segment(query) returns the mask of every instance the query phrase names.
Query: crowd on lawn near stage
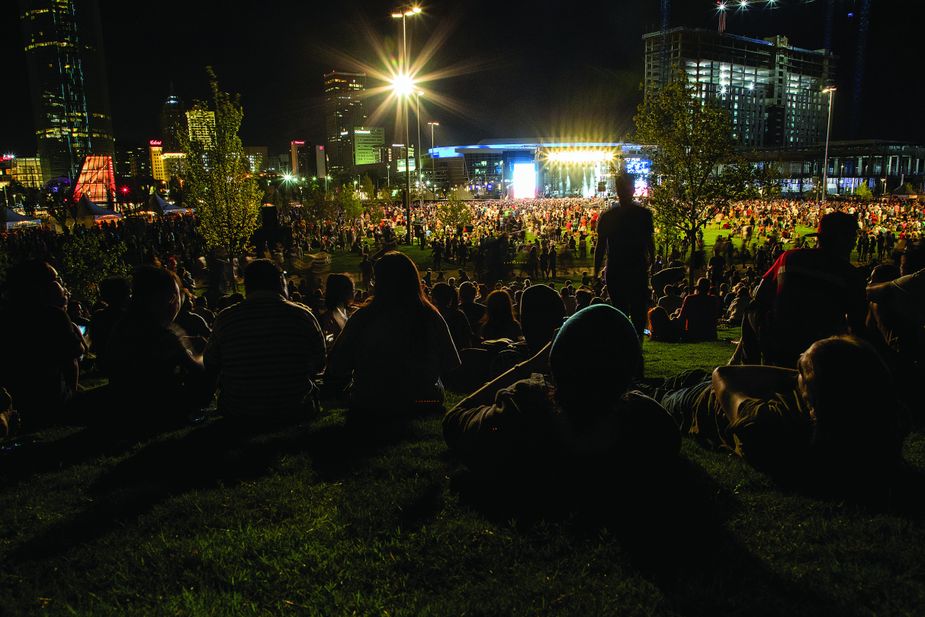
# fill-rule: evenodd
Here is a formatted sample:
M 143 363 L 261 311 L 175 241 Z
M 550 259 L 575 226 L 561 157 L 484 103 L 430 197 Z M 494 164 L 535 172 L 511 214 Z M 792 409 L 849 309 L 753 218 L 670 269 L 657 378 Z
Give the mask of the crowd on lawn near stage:
M 436 203 L 421 210 L 414 240 L 430 251 L 433 266 L 422 275 L 411 258 L 396 250 L 401 211 L 387 206 L 375 222 L 365 215 L 351 224 L 293 222 L 274 250 L 268 241 L 258 243 L 257 257 L 239 265 L 220 256 L 206 258 L 192 218 L 164 219 L 132 230 L 125 222 L 73 232 L 99 234 L 105 243 L 125 242 L 133 277 L 104 279 L 95 306 L 84 307 L 70 298 L 59 277 L 63 237 L 47 229 L 5 233 L 2 247 L 10 262 L 3 285 L 2 321 L 7 329 L 0 369 L 0 435 L 63 423 L 119 438 L 141 438 L 200 420 L 211 406 L 222 421 L 248 429 L 312 419 L 327 408 L 347 407 L 348 423 L 370 432 L 426 413 L 442 413 L 446 444 L 471 470 L 493 476 L 538 477 L 591 469 L 614 474 L 630 461 L 636 469 L 666 468 L 677 456 L 682 434 L 713 447 L 730 449 L 773 476 L 832 485 L 882 482 L 904 466 L 900 453 L 905 435 L 923 419 L 917 388 L 925 359 L 925 250 L 920 242 L 924 211 L 916 204 L 838 204 L 821 216 L 797 201 L 740 202 L 716 216 L 722 233 L 709 256 L 702 239 L 694 250 L 693 275 L 680 259 L 691 247 L 657 246 L 652 213 L 632 199 L 633 178 L 621 177 L 615 204 L 594 199 L 473 202 L 466 225 L 441 226 Z M 728 365 L 662 380 L 645 377 L 641 340 L 674 342 L 715 340 L 719 323 L 742 325 L 742 335 Z M 331 273 L 323 284 L 307 275 L 297 282 L 283 269 L 300 251 L 354 251 L 362 255 L 359 281 Z M 81 389 L 81 372 L 88 369 L 108 380 L 103 387 Z M 560 284 L 563 262 L 582 264 L 584 273 Z M 220 292 L 237 271 L 243 276 L 244 294 Z M 446 389 L 469 395 L 447 412 L 444 407 Z M 210 291 L 199 298 L 192 294 L 196 280 L 209 280 Z M 798 232 L 800 225 L 818 228 L 812 246 Z M 441 267 L 452 264 L 456 274 L 447 277 Z

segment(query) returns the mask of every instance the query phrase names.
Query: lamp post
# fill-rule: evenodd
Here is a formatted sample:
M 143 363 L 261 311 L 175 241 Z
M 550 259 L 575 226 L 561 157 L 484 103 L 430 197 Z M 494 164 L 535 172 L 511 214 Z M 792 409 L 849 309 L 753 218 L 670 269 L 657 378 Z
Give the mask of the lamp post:
M 434 197 L 436 200 L 436 191 L 435 193 L 436 185 L 435 160 L 433 150 L 435 147 L 435 128 L 441 124 L 438 122 L 433 121 L 426 123 L 430 126 L 431 132 L 431 153 L 430 153 L 432 165 L 432 182 Z
M 414 91 L 413 87 L 414 83 L 410 75 L 408 57 L 406 19 L 419 14 L 423 11 L 419 6 L 406 6 L 395 10 L 391 13 L 392 19 L 401 19 L 402 25 L 402 53 L 399 65 L 399 74 L 393 80 L 393 89 L 397 95 L 401 97 L 403 102 L 403 111 L 405 126 L 405 138 L 406 186 L 404 200 L 406 223 L 406 243 L 411 245 L 411 214 L 410 210 L 411 196 L 410 163 L 410 138 L 408 97 Z
M 822 89 L 823 94 L 829 94 L 827 125 L 825 147 L 822 186 L 822 193 L 821 202 L 824 207 L 827 195 L 828 163 L 830 135 L 831 129 L 832 117 L 834 94 L 837 89 L 833 85 Z
M 416 169 L 418 177 L 419 199 L 419 207 L 423 208 L 423 180 L 421 164 L 421 153 L 422 145 L 421 132 L 420 101 L 423 91 L 417 89 L 416 94 L 416 108 L 417 130 L 417 140 L 415 154 Z

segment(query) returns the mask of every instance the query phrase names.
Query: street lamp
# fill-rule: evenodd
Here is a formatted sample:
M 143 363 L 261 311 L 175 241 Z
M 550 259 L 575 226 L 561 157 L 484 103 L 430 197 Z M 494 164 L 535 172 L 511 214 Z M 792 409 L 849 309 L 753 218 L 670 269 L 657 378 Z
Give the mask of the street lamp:
M 415 157 L 416 165 L 416 169 L 418 177 L 418 187 L 420 192 L 419 205 L 423 209 L 423 186 L 421 162 L 421 155 L 422 143 L 421 134 L 420 99 L 423 93 L 421 90 L 416 90 L 416 109 L 417 131 L 417 139 Z
M 822 187 L 822 193 L 821 202 L 824 207 L 826 200 L 827 192 L 829 147 L 832 117 L 834 94 L 836 91 L 836 86 L 830 86 L 823 89 L 821 93 L 829 95 L 827 124 L 823 172 Z
M 404 198 L 406 221 L 406 243 L 411 245 L 411 223 L 410 202 L 411 198 L 410 165 L 410 133 L 408 124 L 409 118 L 408 98 L 414 91 L 414 81 L 410 71 L 410 65 L 408 61 L 407 34 L 406 24 L 407 18 L 421 14 L 422 10 L 418 5 L 408 5 L 395 10 L 391 13 L 392 19 L 401 19 L 402 25 L 402 53 L 399 65 L 399 72 L 392 81 L 393 92 L 402 99 L 405 123 L 406 167 L 406 190 Z
M 432 165 L 432 186 L 434 190 L 434 198 L 436 198 L 436 192 L 435 194 L 436 186 L 435 161 L 434 153 L 433 151 L 435 147 L 435 136 L 434 138 L 435 127 L 440 126 L 439 122 L 432 121 L 427 123 L 431 129 L 431 151 L 430 153 Z

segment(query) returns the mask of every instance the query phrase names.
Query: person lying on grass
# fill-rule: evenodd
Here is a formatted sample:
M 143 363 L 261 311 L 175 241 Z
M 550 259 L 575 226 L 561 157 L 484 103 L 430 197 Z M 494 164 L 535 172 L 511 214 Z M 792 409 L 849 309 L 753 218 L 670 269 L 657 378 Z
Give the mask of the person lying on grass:
M 567 320 L 553 339 L 528 360 L 513 367 L 456 405 L 444 416 L 443 431 L 447 445 L 471 470 L 496 475 L 527 473 L 536 478 L 577 465 L 584 469 L 612 470 L 627 462 L 647 468 L 674 460 L 680 448 L 679 431 L 666 411 L 655 400 L 629 389 L 642 358 L 634 327 L 625 315 L 610 305 L 598 304 L 583 309 Z
M 768 366 L 722 366 L 713 371 L 711 379 L 681 388 L 671 388 L 656 396 L 680 423 L 681 431 L 696 437 L 710 445 L 733 450 L 753 466 L 781 479 L 843 488 L 854 485 L 861 489 L 864 480 L 877 480 L 901 465 L 901 448 L 904 435 L 902 405 L 897 401 L 887 367 L 871 345 L 854 336 L 842 335 L 815 342 L 800 357 L 797 370 Z

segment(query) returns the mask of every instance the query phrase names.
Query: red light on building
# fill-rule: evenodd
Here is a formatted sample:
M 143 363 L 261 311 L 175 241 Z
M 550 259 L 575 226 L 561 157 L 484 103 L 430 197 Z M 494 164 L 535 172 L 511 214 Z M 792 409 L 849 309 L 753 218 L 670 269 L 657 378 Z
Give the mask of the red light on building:
M 122 194 L 128 194 L 130 189 L 126 186 L 122 186 L 121 189 Z
M 294 140 L 290 143 L 293 145 L 301 146 L 306 144 L 304 140 Z
M 158 147 L 162 146 L 162 141 L 160 140 L 149 140 L 149 145 L 153 147 Z

